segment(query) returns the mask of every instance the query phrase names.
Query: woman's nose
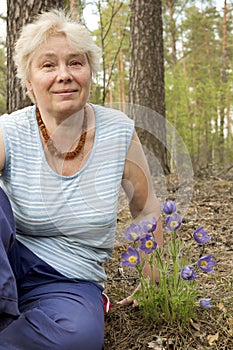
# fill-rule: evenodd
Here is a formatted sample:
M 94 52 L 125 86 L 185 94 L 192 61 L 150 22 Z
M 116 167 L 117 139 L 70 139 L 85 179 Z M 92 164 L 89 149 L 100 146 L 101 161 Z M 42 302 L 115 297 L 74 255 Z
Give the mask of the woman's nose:
M 68 82 L 72 81 L 72 76 L 69 71 L 68 67 L 65 66 L 61 66 L 60 68 L 59 66 L 57 78 L 59 82 Z

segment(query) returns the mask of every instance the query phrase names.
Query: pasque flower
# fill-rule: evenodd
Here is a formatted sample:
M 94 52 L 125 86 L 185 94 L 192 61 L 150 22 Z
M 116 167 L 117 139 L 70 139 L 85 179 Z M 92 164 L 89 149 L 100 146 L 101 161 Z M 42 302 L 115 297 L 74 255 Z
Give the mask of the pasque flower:
M 174 231 L 178 229 L 181 225 L 182 221 L 181 217 L 176 213 L 173 214 L 169 216 L 167 216 L 166 221 L 166 229 L 171 230 L 169 231 Z
M 209 298 L 203 298 L 199 300 L 200 304 L 200 307 L 206 309 L 210 308 L 212 307 L 211 303 L 211 299 Z
M 135 242 L 140 239 L 142 231 L 142 229 L 140 225 L 136 224 L 131 224 L 131 225 L 127 227 L 125 232 L 124 235 L 129 241 L 133 241 Z
M 162 208 L 163 212 L 168 215 L 172 214 L 172 213 L 176 212 L 176 205 L 175 201 L 169 200 L 167 200 L 164 204 L 163 202 Z
M 140 239 L 140 244 L 141 242 L 139 249 L 143 251 L 147 254 L 149 254 L 158 247 L 157 243 L 154 237 L 148 234 L 145 235 L 145 236 Z
M 204 244 L 208 243 L 211 239 L 211 238 L 208 234 L 208 232 L 204 230 L 204 227 L 203 226 L 194 231 L 193 236 L 194 240 L 199 244 Z
M 122 252 L 122 256 L 121 254 L 123 260 L 122 260 L 121 264 L 124 265 L 128 266 L 128 267 L 132 268 L 139 264 L 140 261 L 139 254 L 138 250 L 130 246 L 129 245 L 127 252 Z
M 122 253 L 122 260 L 121 264 L 131 268 L 135 267 L 140 277 L 140 281 L 141 289 L 137 291 L 137 298 L 139 305 L 143 305 L 143 314 L 148 318 L 153 319 L 160 324 L 161 320 L 161 316 L 169 322 L 174 320 L 185 324 L 189 321 L 190 317 L 195 317 L 196 307 L 197 303 L 196 298 L 199 293 L 197 291 L 197 277 L 201 270 L 205 272 L 214 272 L 213 268 L 217 262 L 212 259 L 212 255 L 203 256 L 205 248 L 204 244 L 209 242 L 211 238 L 203 226 L 196 229 L 193 233 L 193 237 L 192 244 L 198 245 L 201 250 L 201 255 L 196 263 L 188 262 L 188 258 L 191 251 L 190 246 L 186 257 L 184 250 L 185 246 L 182 242 L 182 236 L 176 232 L 180 227 L 182 223 L 182 218 L 177 214 L 175 201 L 167 200 L 163 205 L 162 209 L 166 217 L 166 229 L 173 233 L 166 236 L 168 240 L 164 246 L 160 248 L 157 243 L 154 234 L 157 225 L 157 221 L 155 215 L 151 221 L 145 220 L 136 224 L 132 224 L 126 229 L 125 236 L 129 241 L 133 242 L 126 252 Z M 154 267 L 157 267 L 159 284 L 149 283 L 148 277 L 144 275 L 145 266 L 151 269 L 151 275 L 154 279 Z M 207 309 L 211 308 L 211 299 L 203 298 L 198 300 L 200 307 Z
M 199 267 L 202 271 L 212 273 L 214 272 L 213 267 L 214 266 L 216 265 L 216 261 L 214 260 L 210 260 L 212 259 L 212 255 L 211 254 L 200 258 L 199 257 L 198 264 Z
M 195 280 L 196 276 L 195 267 L 190 265 L 186 266 L 182 269 L 181 274 L 181 278 L 185 280 Z
M 155 216 L 152 219 L 152 221 L 147 220 L 143 221 L 140 223 L 142 228 L 142 231 L 147 233 L 151 233 L 154 232 L 157 226 L 157 220 Z

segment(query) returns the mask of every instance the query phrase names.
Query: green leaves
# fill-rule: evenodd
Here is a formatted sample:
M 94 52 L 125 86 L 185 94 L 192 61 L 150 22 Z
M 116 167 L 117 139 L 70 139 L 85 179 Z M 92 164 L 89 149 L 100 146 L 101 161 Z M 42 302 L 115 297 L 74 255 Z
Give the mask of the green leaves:
M 204 252 L 204 245 L 208 243 L 210 239 L 203 227 L 195 230 L 192 236 L 192 241 L 188 244 L 183 241 L 183 236 L 181 226 L 182 220 L 176 212 L 176 203 L 170 200 L 162 204 L 163 213 L 166 214 L 165 221 L 165 243 L 163 247 L 156 246 L 151 250 L 151 245 L 153 236 L 153 232 L 148 232 L 151 226 L 156 230 L 155 218 L 153 221 L 154 225 L 145 221 L 141 221 L 138 225 L 132 224 L 126 228 L 125 236 L 132 244 L 132 232 L 137 231 L 136 238 L 133 242 L 134 247 L 128 246 L 128 252 L 122 252 L 122 265 L 137 269 L 140 280 L 141 289 L 134 294 L 134 298 L 138 301 L 141 310 L 146 319 L 154 321 L 158 324 L 165 322 L 170 324 L 177 323 L 184 326 L 189 322 L 189 319 L 195 316 L 198 304 L 197 299 L 201 282 L 197 270 L 206 272 L 213 272 L 213 266 L 217 263 L 212 259 L 212 255 L 203 256 Z M 193 249 L 201 248 L 201 253 L 197 262 L 192 264 L 190 245 L 193 245 Z M 210 299 L 202 298 L 201 308 L 210 308 Z M 145 267 L 150 267 L 150 274 L 145 276 L 143 272 Z M 169 223 L 174 221 L 180 223 L 173 226 Z M 155 280 L 155 268 L 159 278 Z M 147 242 L 151 242 L 147 248 L 146 244 Z M 143 250 L 140 243 L 143 242 Z M 141 250 L 139 259 L 139 250 Z

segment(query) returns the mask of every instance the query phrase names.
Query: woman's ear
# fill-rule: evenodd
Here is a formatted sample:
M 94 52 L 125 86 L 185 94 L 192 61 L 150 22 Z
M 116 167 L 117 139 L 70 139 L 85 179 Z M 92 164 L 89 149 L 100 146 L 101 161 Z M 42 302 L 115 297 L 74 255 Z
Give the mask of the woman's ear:
M 28 91 L 31 91 L 32 89 L 32 85 L 30 81 L 28 79 L 26 82 L 26 87 Z
M 26 82 L 26 91 L 27 89 L 26 95 L 30 98 L 33 103 L 36 103 L 36 99 L 34 94 L 32 85 L 30 81 L 28 79 Z

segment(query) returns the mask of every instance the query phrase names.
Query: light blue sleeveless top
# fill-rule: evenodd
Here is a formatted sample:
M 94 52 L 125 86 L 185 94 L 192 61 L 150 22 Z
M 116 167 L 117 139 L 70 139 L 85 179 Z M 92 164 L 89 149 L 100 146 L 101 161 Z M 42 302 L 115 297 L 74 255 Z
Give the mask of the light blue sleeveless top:
M 90 157 L 82 169 L 77 173 L 71 176 L 60 176 L 52 170 L 46 161 L 39 133 L 35 112 L 35 106 L 31 106 L 7 115 L 0 116 L 0 121 L 3 131 L 6 154 L 6 164 L 0 180 L 1 185 L 11 201 L 15 217 L 17 230 L 17 239 L 43 260 L 67 277 L 89 280 L 102 284 L 106 278 L 105 272 L 102 265 L 111 255 L 113 249 L 116 223 L 118 195 L 123 173 L 125 160 L 134 130 L 134 122 L 119 111 L 92 104 L 96 118 L 96 130 L 94 144 Z

